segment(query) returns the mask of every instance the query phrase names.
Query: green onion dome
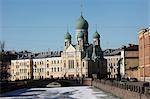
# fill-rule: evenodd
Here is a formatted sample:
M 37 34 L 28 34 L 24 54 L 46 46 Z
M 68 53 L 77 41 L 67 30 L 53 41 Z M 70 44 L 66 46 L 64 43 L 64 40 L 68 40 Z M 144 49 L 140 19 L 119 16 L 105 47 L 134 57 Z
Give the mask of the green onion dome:
M 81 15 L 79 19 L 77 21 L 76 25 L 76 29 L 88 29 L 88 22 L 84 19 L 82 15 Z
M 81 31 L 78 35 L 77 34 L 78 38 L 83 38 L 84 37 L 84 33 Z
M 64 36 L 64 39 L 71 39 L 71 35 L 67 32 Z
M 98 32 L 97 31 L 93 34 L 93 38 L 100 38 L 100 36 Z

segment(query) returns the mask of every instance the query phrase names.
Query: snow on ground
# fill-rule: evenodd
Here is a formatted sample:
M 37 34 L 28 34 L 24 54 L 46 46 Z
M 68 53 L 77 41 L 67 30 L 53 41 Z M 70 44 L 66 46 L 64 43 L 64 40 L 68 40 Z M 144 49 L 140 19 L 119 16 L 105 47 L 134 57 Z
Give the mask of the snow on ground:
M 0 98 L 3 99 L 21 99 L 19 98 L 24 99 L 120 99 L 116 97 L 111 94 L 104 92 L 98 89 L 87 86 L 79 86 L 77 87 L 67 87 L 51 88 L 36 88 L 26 89 L 22 89 L 10 92 L 3 94 L 1 94 Z

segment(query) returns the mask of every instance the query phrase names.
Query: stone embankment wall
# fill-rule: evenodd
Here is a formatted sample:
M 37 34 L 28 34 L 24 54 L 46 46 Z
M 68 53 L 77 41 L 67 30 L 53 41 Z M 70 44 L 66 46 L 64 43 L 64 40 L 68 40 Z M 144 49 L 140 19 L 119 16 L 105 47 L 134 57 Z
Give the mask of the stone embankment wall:
M 92 84 L 92 78 L 83 78 L 82 83 L 84 85 L 91 86 Z
M 115 82 L 100 80 L 95 80 L 93 81 L 92 82 L 92 86 L 96 87 L 110 93 L 112 93 L 112 94 L 117 96 L 121 98 L 122 99 L 150 99 L 150 87 L 146 87 L 131 85 L 124 83 Z

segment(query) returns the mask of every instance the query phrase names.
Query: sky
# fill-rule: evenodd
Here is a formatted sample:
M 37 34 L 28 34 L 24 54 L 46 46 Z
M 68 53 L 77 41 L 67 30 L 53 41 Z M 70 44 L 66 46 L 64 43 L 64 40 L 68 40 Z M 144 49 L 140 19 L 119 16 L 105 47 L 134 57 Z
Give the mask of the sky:
M 92 43 L 93 34 L 96 30 L 96 23 L 97 25 L 97 30 L 101 37 L 101 45 L 102 49 L 113 48 L 118 48 L 123 45 L 127 45 L 130 43 L 138 44 L 138 32 L 140 29 L 150 27 L 150 0 L 0 0 L 0 41 L 5 41 L 5 49 L 8 50 L 17 50 L 15 51 L 27 50 L 35 52 L 47 51 L 48 49 L 53 50 L 63 50 L 64 40 L 64 35 L 68 30 L 72 37 L 72 43 L 75 44 L 75 28 L 77 20 L 81 14 L 81 1 L 83 6 L 82 10 L 84 18 L 88 21 L 89 25 L 89 43 Z

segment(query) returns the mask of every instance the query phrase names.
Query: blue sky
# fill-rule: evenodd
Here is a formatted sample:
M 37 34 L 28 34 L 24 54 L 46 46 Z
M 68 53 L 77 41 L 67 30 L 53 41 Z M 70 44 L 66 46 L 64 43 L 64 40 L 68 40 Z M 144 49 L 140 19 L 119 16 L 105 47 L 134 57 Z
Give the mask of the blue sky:
M 40 51 L 45 51 L 49 49 L 54 50 L 63 50 L 63 45 L 64 35 L 67 31 L 67 24 L 69 32 L 72 36 L 72 42 L 75 43 L 75 27 L 77 19 L 80 17 L 81 7 L 81 0 L 0 0 L 0 40 L 6 41 L 6 50 L 14 50 L 21 51 L 19 50 Z M 89 42 L 92 43 L 92 36 L 96 29 L 95 24 L 97 24 L 97 29 L 101 36 L 101 45 L 102 49 L 111 48 L 116 48 L 120 47 L 129 43 L 133 43 L 138 44 L 138 31 L 143 28 L 150 27 L 150 0 L 83 0 L 83 14 L 84 18 L 88 21 L 89 25 Z

